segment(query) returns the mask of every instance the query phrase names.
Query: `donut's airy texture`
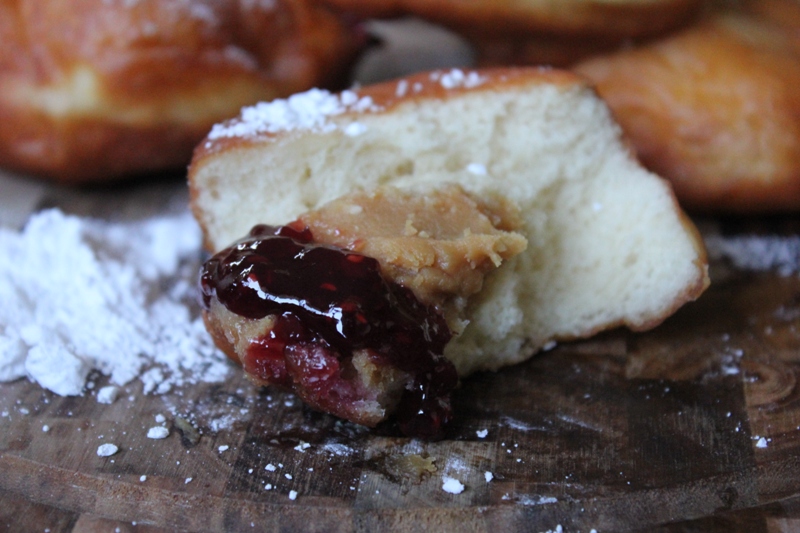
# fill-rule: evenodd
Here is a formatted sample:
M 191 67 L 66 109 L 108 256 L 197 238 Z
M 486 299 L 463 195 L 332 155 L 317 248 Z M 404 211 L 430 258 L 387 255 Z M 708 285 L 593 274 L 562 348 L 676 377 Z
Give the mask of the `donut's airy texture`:
M 246 234 L 257 223 L 282 224 L 323 203 L 355 190 L 368 190 L 383 184 L 404 187 L 426 186 L 454 182 L 480 197 L 501 194 L 517 203 L 525 219 L 520 231 L 528 240 L 527 249 L 489 275 L 483 290 L 468 304 L 466 330 L 449 344 L 444 354 L 453 361 L 461 375 L 520 362 L 552 341 L 582 337 L 622 324 L 637 330 L 653 327 L 686 302 L 697 297 L 708 284 L 705 252 L 694 228 L 680 210 L 667 183 L 641 167 L 625 144 L 606 106 L 580 78 L 566 72 L 528 69 L 520 70 L 432 72 L 336 95 L 317 90 L 246 109 L 238 119 L 217 126 L 197 149 L 189 173 L 193 210 L 205 233 L 206 246 L 216 251 Z
M 213 124 L 236 113 L 241 106 L 303 90 L 341 77 L 360 40 L 332 13 L 305 0 L 3 0 L 0 9 L 0 166 L 72 183 L 107 180 L 149 171 L 184 167 L 191 158 L 192 150 Z
M 645 164 L 671 181 L 683 206 L 698 211 L 740 212 L 768 212 L 800 209 L 800 42 L 797 31 L 800 27 L 800 3 L 776 0 L 758 0 L 748 5 L 749 15 L 738 13 L 719 14 L 680 33 L 649 45 L 592 59 L 578 65 L 575 69 L 596 83 L 598 92 L 608 103 Z

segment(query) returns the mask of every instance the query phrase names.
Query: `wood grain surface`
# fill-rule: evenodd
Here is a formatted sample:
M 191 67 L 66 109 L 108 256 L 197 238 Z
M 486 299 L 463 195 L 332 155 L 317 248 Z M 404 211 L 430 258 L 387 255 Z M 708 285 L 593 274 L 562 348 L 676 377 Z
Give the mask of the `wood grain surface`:
M 450 531 L 469 532 L 562 531 L 800 531 L 800 277 L 743 271 L 715 263 L 709 292 L 656 329 L 639 335 L 616 330 L 585 341 L 561 345 L 518 366 L 467 378 L 455 396 L 456 419 L 441 442 L 421 442 L 344 423 L 305 408 L 294 396 L 253 386 L 236 370 L 226 383 L 194 385 L 165 395 L 144 395 L 134 382 L 111 405 L 97 403 L 95 391 L 107 382 L 103 375 L 92 376 L 93 388 L 81 397 L 59 397 L 23 379 L 0 387 L 0 531 L 100 532 L 123 531 L 276 531 L 289 532 Z M 80 190 L 35 187 L 18 193 L 37 206 L 57 206 L 68 212 L 111 219 L 141 217 L 179 205 L 186 198 L 182 179 L 166 177 L 140 185 Z M 700 221 L 730 234 L 760 233 L 792 234 L 798 231 L 798 221 L 783 218 Z M 158 415 L 165 416 L 170 436 L 159 440 L 146 438 Z M 466 487 L 460 495 L 442 491 L 444 476 L 456 478 Z M 99 457 L 95 450 L 106 441 L 121 448 L 111 457 Z M 433 463 L 432 471 L 419 472 L 408 458 L 424 458 Z

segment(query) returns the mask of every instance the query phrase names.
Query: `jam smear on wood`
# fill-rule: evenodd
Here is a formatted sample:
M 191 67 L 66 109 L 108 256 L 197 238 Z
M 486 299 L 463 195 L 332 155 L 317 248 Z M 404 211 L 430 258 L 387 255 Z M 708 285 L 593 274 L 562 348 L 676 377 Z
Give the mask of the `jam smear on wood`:
M 357 350 L 368 350 L 373 364 L 391 366 L 411 376 L 394 415 L 405 435 L 426 438 L 440 438 L 443 427 L 451 418 L 450 394 L 458 380 L 454 366 L 441 354 L 452 335 L 442 315 L 432 307 L 421 304 L 411 291 L 384 278 L 377 260 L 339 248 L 315 243 L 309 228 L 295 224 L 281 227 L 258 225 L 244 238 L 212 257 L 203 267 L 200 280 L 204 305 L 207 310 L 214 296 L 232 313 L 256 320 L 271 315 L 277 317 L 271 331 L 251 344 L 244 362 L 245 370 L 267 382 L 302 390 L 305 399 L 329 412 L 347 412 L 347 403 L 357 403 L 359 393 L 341 374 L 346 360 Z

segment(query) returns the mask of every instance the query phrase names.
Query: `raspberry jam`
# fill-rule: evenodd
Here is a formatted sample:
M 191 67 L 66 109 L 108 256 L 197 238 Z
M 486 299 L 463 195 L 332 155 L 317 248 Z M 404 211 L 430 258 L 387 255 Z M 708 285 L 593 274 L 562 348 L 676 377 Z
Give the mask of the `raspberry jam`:
M 290 226 L 274 227 L 258 224 L 247 236 L 209 259 L 203 267 L 200 280 L 204 306 L 208 309 L 214 296 L 232 313 L 256 320 L 271 315 L 277 317 L 271 330 L 261 338 L 252 341 L 244 362 L 245 370 L 264 381 L 292 388 L 307 402 L 321 409 L 344 417 L 357 406 L 362 392 L 342 375 L 344 364 L 356 350 L 367 350 L 374 365 L 388 365 L 410 375 L 395 415 L 402 431 L 409 436 L 428 438 L 440 437 L 444 426 L 451 418 L 450 394 L 458 380 L 454 366 L 442 355 L 451 333 L 442 315 L 433 308 L 420 303 L 411 291 L 383 278 L 378 260 L 339 248 L 315 243 L 309 229 Z

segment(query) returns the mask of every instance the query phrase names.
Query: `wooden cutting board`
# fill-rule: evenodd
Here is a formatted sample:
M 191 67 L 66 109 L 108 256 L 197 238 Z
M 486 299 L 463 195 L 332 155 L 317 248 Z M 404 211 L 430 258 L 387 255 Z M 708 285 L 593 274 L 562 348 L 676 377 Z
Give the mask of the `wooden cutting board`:
M 0 531 L 280 531 L 284 532 L 451 531 L 610 531 L 653 530 L 786 531 L 800 529 L 800 393 L 797 383 L 800 355 L 800 278 L 742 271 L 715 264 L 710 291 L 655 330 L 640 335 L 617 330 L 586 341 L 561 345 L 511 369 L 469 377 L 455 395 L 456 419 L 442 442 L 423 442 L 365 429 L 307 410 L 294 396 L 252 386 L 235 370 L 227 383 L 195 385 L 163 396 L 142 395 L 140 385 L 130 384 L 112 405 L 98 403 L 93 390 L 81 397 L 58 397 L 25 380 L 0 385 Z M 142 212 L 136 202 L 167 205 L 180 184 L 127 191 L 60 192 L 44 203 L 84 214 Z M 720 221 L 726 231 L 743 232 L 765 224 L 767 231 L 794 232 L 796 221 Z M 101 443 L 115 443 L 120 451 L 106 458 L 95 453 Z M 465 485 L 458 495 L 442 490 L 446 476 Z M 161 424 L 170 430 L 165 439 L 147 438 L 148 429 Z M 95 390 L 106 383 L 102 376 L 94 376 Z

